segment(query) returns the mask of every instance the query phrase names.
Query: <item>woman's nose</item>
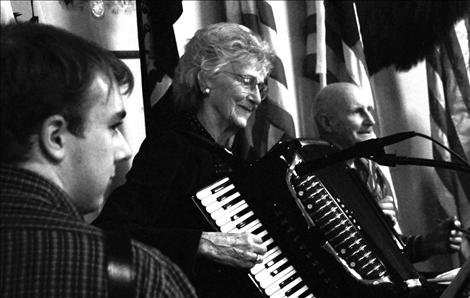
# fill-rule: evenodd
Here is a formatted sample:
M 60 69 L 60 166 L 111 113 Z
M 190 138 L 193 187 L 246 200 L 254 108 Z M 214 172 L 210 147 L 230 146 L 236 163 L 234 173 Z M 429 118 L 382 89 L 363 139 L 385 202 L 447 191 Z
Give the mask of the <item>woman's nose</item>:
M 259 105 L 260 104 L 262 100 L 262 96 L 261 91 L 259 88 L 260 87 L 255 87 L 248 95 L 248 100 L 257 105 Z

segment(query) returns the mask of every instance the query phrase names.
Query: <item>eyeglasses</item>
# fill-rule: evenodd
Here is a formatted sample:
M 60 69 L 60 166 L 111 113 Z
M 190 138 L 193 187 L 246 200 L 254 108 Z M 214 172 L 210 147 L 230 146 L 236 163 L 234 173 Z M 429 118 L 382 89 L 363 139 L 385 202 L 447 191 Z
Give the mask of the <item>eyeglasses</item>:
M 242 75 L 237 73 L 226 71 L 221 71 L 221 72 L 232 76 L 233 77 L 245 86 L 251 88 L 251 90 L 255 90 L 257 86 L 262 100 L 263 100 L 267 97 L 268 91 L 267 79 L 263 82 L 258 82 L 256 78 L 254 76 L 248 75 Z

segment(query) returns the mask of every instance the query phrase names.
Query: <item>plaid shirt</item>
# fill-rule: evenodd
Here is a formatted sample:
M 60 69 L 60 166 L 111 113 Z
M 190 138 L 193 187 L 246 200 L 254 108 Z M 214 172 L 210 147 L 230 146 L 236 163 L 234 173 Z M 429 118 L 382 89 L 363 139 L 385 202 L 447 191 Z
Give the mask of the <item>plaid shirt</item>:
M 63 191 L 37 174 L 21 169 L 0 165 L 0 296 L 5 297 L 107 297 L 107 277 L 105 269 L 104 238 L 102 231 L 86 223 Z M 195 297 L 195 291 L 181 272 L 173 263 L 156 250 L 132 240 L 133 263 L 136 274 L 136 287 L 134 297 Z

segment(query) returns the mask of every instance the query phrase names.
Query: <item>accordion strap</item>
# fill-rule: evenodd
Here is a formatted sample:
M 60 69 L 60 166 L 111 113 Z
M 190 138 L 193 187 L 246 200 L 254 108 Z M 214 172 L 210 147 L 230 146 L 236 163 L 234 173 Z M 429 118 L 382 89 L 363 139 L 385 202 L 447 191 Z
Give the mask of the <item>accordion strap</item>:
M 132 260 L 131 241 L 127 236 L 118 234 L 114 232 L 106 231 L 105 234 L 105 254 L 107 262 L 106 266 L 108 282 L 108 297 L 113 298 L 117 298 L 132 297 L 135 289 L 135 272 L 132 266 Z

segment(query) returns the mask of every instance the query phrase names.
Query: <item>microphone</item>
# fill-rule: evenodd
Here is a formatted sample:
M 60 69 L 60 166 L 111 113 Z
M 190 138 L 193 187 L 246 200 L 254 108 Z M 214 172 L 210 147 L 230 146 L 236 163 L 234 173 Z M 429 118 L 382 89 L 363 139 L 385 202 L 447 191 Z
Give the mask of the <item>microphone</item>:
M 349 156 L 349 150 L 353 157 L 364 157 L 368 158 L 372 156 L 385 154 L 384 149 L 386 146 L 397 143 L 409 138 L 416 136 L 416 134 L 415 131 L 403 132 L 380 138 L 371 139 L 366 141 L 360 142 L 342 151 L 347 151 Z
M 343 150 L 324 154 L 324 156 L 320 158 L 300 164 L 295 167 L 295 170 L 300 176 L 308 173 L 340 162 L 359 157 L 363 157 L 371 159 L 376 156 L 385 155 L 384 147 L 389 145 L 394 144 L 417 135 L 414 131 L 409 131 L 395 134 L 385 137 L 372 139 L 361 142 L 359 142 L 352 146 Z

